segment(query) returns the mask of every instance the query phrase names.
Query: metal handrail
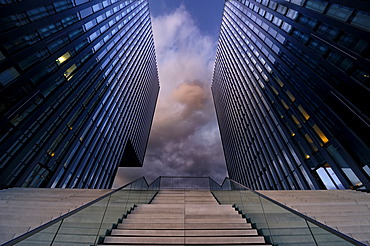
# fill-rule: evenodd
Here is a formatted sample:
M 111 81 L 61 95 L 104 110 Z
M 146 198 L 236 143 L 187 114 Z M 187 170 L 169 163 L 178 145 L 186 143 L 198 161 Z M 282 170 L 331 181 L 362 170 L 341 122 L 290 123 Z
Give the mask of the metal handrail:
M 146 183 L 148 187 L 150 187 L 149 186 L 144 176 L 143 176 L 139 178 L 138 178 L 133 181 L 118 188 L 114 190 L 83 205 L 63 215 L 48 222 L 25 233 L 1 245 L 2 246 L 10 246 L 22 241 L 31 236 L 63 220 L 68 217 L 69 217 L 78 212 L 94 204 L 124 188 L 141 179 L 143 179 Z
M 229 178 L 225 178 L 225 179 L 223 183 L 224 185 L 225 180 L 228 179 L 232 182 L 261 197 L 281 207 L 298 216 L 308 221 L 325 230 L 345 240 L 358 246 L 366 246 L 366 245 L 332 228 L 328 226 L 297 211 L 277 201 L 262 194 L 243 185 Z

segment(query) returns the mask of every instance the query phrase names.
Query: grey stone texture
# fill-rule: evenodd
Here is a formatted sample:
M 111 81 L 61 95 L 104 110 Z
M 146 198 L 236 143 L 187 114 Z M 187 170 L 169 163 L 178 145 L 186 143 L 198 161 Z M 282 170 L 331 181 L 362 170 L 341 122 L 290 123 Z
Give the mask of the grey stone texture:
M 251 224 L 246 221 L 231 205 L 219 205 L 209 191 L 183 190 L 174 191 L 166 190 L 162 190 L 155 198 L 151 204 L 142 204 L 135 208 L 117 227 L 117 229 L 113 229 L 110 235 L 105 237 L 103 245 L 107 244 L 112 245 L 213 245 L 267 245 L 263 236 L 259 236 L 256 229 L 252 229 Z
M 367 245 L 370 245 L 370 193 L 362 192 L 351 190 L 285 190 L 283 191 L 257 191 L 262 194 L 271 198 L 285 205 L 322 223 Z

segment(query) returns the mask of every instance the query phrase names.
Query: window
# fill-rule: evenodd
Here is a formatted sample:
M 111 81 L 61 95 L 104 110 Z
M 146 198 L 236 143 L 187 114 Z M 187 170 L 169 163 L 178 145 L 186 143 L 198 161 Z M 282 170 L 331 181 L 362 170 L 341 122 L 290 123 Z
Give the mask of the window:
M 33 21 L 34 21 L 50 15 L 54 13 L 54 10 L 52 6 L 51 5 L 49 6 L 44 6 L 30 10 L 26 11 L 28 16 L 32 22 Z
M 89 1 L 90 0 L 75 0 L 75 4 L 78 5 L 80 5 Z
M 353 9 L 343 6 L 336 4 L 331 4 L 326 14 L 327 15 L 333 18 L 337 19 L 341 21 L 346 22 L 352 13 L 353 11 Z
M 88 7 L 88 8 L 81 10 L 80 13 L 81 18 L 85 18 L 87 16 L 91 15 L 93 12 L 91 7 Z
M 301 32 L 297 30 L 294 30 L 292 34 L 292 36 L 302 43 L 305 44 L 306 44 L 309 38 L 308 37 L 308 36 Z
M 281 102 L 286 110 L 290 109 L 289 108 L 289 107 L 283 99 L 281 99 Z
M 47 46 L 48 50 L 52 53 L 56 51 L 60 48 L 67 44 L 69 42 L 67 37 L 62 37 L 64 38 L 59 39 L 52 43 Z
M 299 110 L 302 114 L 305 119 L 308 120 L 310 117 L 307 113 L 300 104 L 298 107 Z
M 281 27 L 281 29 L 288 33 L 290 33 L 292 30 L 292 26 L 289 24 L 285 22 L 284 21 Z
M 279 4 L 276 10 L 277 12 L 283 14 L 281 15 L 285 15 L 285 13 L 286 13 L 288 8 L 284 6 Z
M 339 38 L 338 43 L 344 46 L 353 50 L 358 53 L 362 53 L 367 47 L 368 46 L 368 42 L 362 39 L 357 38 L 354 36 L 348 33 L 345 33 Z
M 340 188 L 344 188 L 337 177 L 328 164 L 325 165 L 329 167 L 328 168 L 324 167 L 321 167 L 316 170 L 316 174 L 317 173 L 319 178 L 325 186 L 325 188 L 329 190 L 332 189 L 338 189 L 338 185 L 335 184 L 333 178 L 331 177 L 335 177 L 337 181 L 340 185 Z M 328 171 L 329 171 L 331 175 L 329 175 Z
M 362 11 L 358 11 L 351 22 L 351 24 L 357 27 L 365 30 L 370 31 L 370 14 L 367 12 Z
M 276 37 L 276 38 L 280 43 L 284 44 L 285 40 L 285 37 L 282 35 L 278 33 Z
M 69 0 L 65 0 L 67 1 L 61 1 L 54 3 L 53 2 L 54 7 L 58 13 L 59 12 L 60 12 L 66 9 L 73 7 L 73 3 Z
M 298 15 L 298 12 L 292 9 L 289 9 L 286 15 L 287 17 L 293 20 L 297 19 Z
M 15 79 L 20 75 L 18 71 L 13 67 L 11 67 L 7 69 L 0 73 L 0 82 L 2 86 L 6 86 L 7 85 Z
M 265 18 L 270 21 L 271 21 L 274 16 L 270 13 L 266 13 Z
M 328 139 L 325 135 L 315 123 L 312 127 L 313 129 L 320 138 L 324 144 L 330 141 Z
M 46 57 L 49 56 L 49 53 L 47 49 L 43 49 L 29 56 L 25 59 L 19 62 L 18 64 L 21 68 L 23 70 L 27 69 L 30 66 L 37 62 L 42 60 Z
M 318 27 L 316 31 L 317 32 L 323 35 L 327 36 L 332 39 L 335 39 L 338 35 L 340 31 L 340 30 L 332 26 L 326 25 L 328 24 L 321 23 Z
M 57 31 L 62 29 L 62 26 L 60 22 L 56 22 L 58 23 L 51 24 L 45 27 L 39 29 L 40 36 L 43 37 L 41 38 L 47 37 L 56 32 L 57 32 Z
M 302 126 L 297 118 L 293 115 L 291 115 L 291 117 L 296 125 L 297 125 L 298 128 L 301 128 Z
M 275 10 L 278 4 L 272 1 L 270 1 L 269 5 L 267 6 L 273 10 Z
M 289 90 L 287 90 L 286 93 L 288 97 L 289 97 L 292 102 L 296 101 L 295 100 L 295 97 L 293 96 Z
M 103 4 L 99 3 L 92 6 L 94 12 L 96 12 L 100 10 L 101 8 L 102 10 L 102 5 Z
M 90 29 L 97 24 L 95 19 L 92 20 L 88 22 L 84 25 L 85 29 L 88 30 Z
M 65 73 L 64 74 L 64 75 L 68 80 L 72 78 L 72 75 L 71 74 L 76 70 L 77 66 L 74 64 L 68 69 L 67 69 Z
M 58 65 L 62 64 L 62 63 L 71 57 L 71 56 L 70 52 L 66 52 L 66 53 L 57 59 L 56 61 Z
M 69 38 L 72 40 L 73 40 L 82 34 L 84 31 L 82 27 L 79 28 L 72 32 L 68 34 Z
M 305 135 L 304 135 L 312 150 L 316 152 L 317 150 L 318 152 L 318 149 L 316 145 L 314 143 L 311 137 L 306 133 Z
M 290 2 L 297 5 L 302 6 L 304 2 L 304 0 L 291 0 Z
M 308 0 L 306 3 L 305 7 L 312 10 L 316 11 L 320 13 L 323 13 L 325 9 L 328 4 L 328 1 L 320 0 Z
M 4 60 L 6 58 L 2 52 L 0 50 L 0 61 Z
M 70 25 L 71 25 L 79 20 L 78 16 L 75 14 L 76 15 L 69 16 L 61 20 L 64 27 L 66 27 Z
M 370 76 L 369 72 L 365 72 L 365 71 L 359 68 L 356 68 L 353 74 L 354 77 L 358 80 L 364 83 L 368 84 Z
M 273 19 L 272 23 L 279 27 L 282 23 L 282 20 L 279 18 L 275 16 Z
M 315 20 L 308 17 L 302 15 L 298 20 L 298 24 L 299 23 L 304 26 L 309 28 L 312 29 L 315 27 L 318 22 Z
M 352 68 L 353 64 L 353 62 L 347 58 L 343 56 L 336 52 L 332 51 L 331 51 L 328 56 L 327 59 L 331 62 L 336 65 L 341 69 L 345 71 L 346 71 L 351 68 Z
M 0 18 L 1 23 L 0 30 L 5 30 L 13 28 L 19 26 L 25 25 L 25 24 L 29 23 L 29 21 L 26 14 L 24 13 L 19 13 L 6 17 Z
M 313 39 L 309 42 L 308 47 L 312 49 L 320 55 L 322 56 L 325 55 L 328 50 L 328 47 L 325 45 L 324 45 L 316 40 Z

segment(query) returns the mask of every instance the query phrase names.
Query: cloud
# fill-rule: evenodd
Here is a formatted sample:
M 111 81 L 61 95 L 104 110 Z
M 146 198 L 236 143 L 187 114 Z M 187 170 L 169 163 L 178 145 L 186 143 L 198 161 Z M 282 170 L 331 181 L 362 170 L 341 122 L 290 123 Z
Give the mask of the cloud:
M 120 168 L 114 187 L 144 175 L 151 181 L 156 177 L 165 175 L 178 176 L 210 176 L 221 182 L 227 174 L 210 88 L 217 41 L 208 36 L 201 33 L 184 6 L 181 6 L 172 13 L 154 18 L 152 20 L 155 44 L 161 88 L 154 118 L 143 168 Z

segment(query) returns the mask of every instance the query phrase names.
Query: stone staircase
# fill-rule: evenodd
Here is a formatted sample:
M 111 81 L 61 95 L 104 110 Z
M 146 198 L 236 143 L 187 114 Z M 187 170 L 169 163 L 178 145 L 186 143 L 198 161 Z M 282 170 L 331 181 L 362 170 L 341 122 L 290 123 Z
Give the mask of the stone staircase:
M 170 191 L 162 190 L 155 198 L 151 204 L 139 204 L 117 227 L 117 229 L 113 229 L 110 235 L 105 237 L 103 245 L 267 245 L 263 237 L 258 235 L 257 231 L 233 209 L 231 205 L 219 205 L 209 191 Z
M 330 227 L 359 241 L 366 245 L 370 245 L 370 194 L 368 193 L 349 190 L 286 190 L 284 191 L 258 191 L 258 192 L 275 200 Z

